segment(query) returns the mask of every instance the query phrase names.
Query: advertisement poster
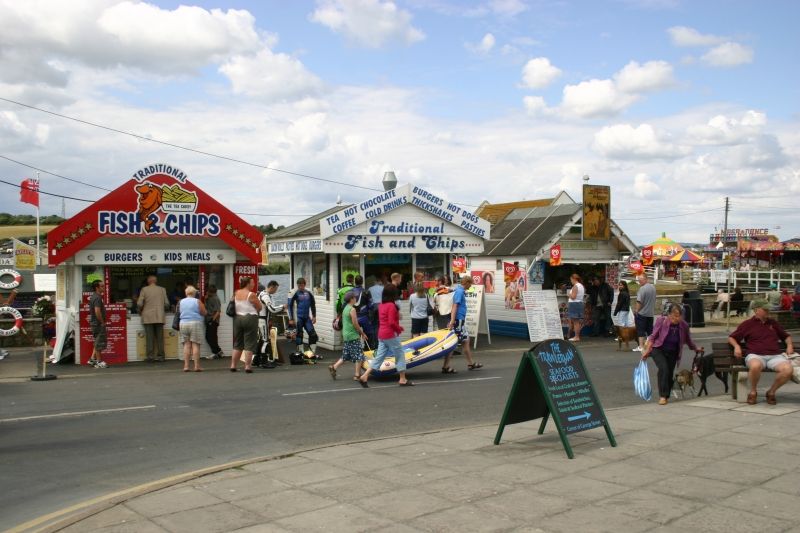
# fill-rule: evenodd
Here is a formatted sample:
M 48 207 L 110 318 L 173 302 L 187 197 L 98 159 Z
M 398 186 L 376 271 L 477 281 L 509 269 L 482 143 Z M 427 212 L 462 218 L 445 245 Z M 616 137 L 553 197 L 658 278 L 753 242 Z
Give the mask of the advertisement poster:
M 452 260 L 452 272 L 455 274 L 462 274 L 466 273 L 466 259 L 462 257 L 457 257 Z
M 539 291 L 527 291 L 523 293 L 530 342 L 539 342 L 550 339 L 563 339 L 564 336 L 556 293 L 552 290 L 543 290 Z
M 258 269 L 256 264 L 252 263 L 236 263 L 234 266 L 234 290 L 237 290 L 241 287 L 240 282 L 243 277 L 249 277 L 258 281 Z
M 619 264 L 612 264 L 614 263 L 606 265 L 606 282 L 612 286 L 613 288 L 617 288 L 620 278 L 620 269 Z
M 495 292 L 495 271 L 479 271 L 473 270 L 469 273 L 472 278 L 473 286 L 481 286 L 484 293 L 490 294 Z
M 28 245 L 13 238 L 13 250 L 15 270 L 35 270 L 36 266 L 36 248 Z
M 470 290 L 465 292 L 467 312 L 465 320 L 465 325 L 468 333 L 473 342 L 473 347 L 477 347 L 477 342 L 478 334 L 487 334 L 489 343 L 491 344 L 491 338 L 489 334 L 488 319 L 485 308 L 483 287 L 478 285 L 473 285 Z
M 545 267 L 546 263 L 543 261 L 535 261 L 531 267 L 529 271 L 529 280 L 531 285 L 541 285 L 544 283 L 544 279 Z
M 550 265 L 554 267 L 556 266 L 560 266 L 562 261 L 562 257 L 561 246 L 560 244 L 554 244 L 550 249 Z
M 106 304 L 107 342 L 107 348 L 101 352 L 102 358 L 107 364 L 119 364 L 126 363 L 128 358 L 127 349 L 127 310 L 124 303 Z M 81 306 L 79 314 L 80 326 L 80 363 L 85 365 L 93 352 L 93 338 L 89 319 L 90 315 L 88 300 L 84 297 L 84 302 Z
M 587 240 L 609 240 L 611 235 L 610 226 L 610 186 L 583 185 L 583 238 Z
M 522 310 L 526 309 L 521 295 L 527 288 L 527 272 L 526 265 L 517 261 L 512 263 L 506 262 L 503 263 L 503 270 L 505 287 L 504 291 L 505 309 Z

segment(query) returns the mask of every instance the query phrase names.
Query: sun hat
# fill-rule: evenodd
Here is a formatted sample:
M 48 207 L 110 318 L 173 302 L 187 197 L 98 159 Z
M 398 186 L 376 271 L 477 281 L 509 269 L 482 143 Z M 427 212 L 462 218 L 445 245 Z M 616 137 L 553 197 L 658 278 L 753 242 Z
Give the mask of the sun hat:
M 759 308 L 763 308 L 769 311 L 771 307 L 769 303 L 766 299 L 757 299 L 752 301 L 752 307 L 754 310 Z

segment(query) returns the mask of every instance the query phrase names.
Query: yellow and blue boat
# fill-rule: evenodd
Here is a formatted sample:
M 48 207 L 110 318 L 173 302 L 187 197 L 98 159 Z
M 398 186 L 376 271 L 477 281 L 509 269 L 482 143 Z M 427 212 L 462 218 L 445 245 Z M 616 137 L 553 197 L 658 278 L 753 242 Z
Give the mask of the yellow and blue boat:
M 458 344 L 458 337 L 452 330 L 441 329 L 401 342 L 404 351 L 407 370 L 434 360 L 442 358 L 452 352 Z M 397 373 L 395 357 L 387 357 L 379 369 L 373 370 L 372 375 L 380 377 L 393 375 Z M 366 359 L 362 366 L 365 369 L 369 368 L 369 364 L 374 357 L 375 351 L 366 351 L 365 355 Z

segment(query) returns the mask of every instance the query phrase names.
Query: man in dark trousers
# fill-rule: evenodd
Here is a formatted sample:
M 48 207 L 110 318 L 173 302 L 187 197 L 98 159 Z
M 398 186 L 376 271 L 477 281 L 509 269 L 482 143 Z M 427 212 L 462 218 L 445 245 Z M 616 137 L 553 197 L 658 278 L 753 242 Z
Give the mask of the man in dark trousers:
M 592 308 L 593 326 L 593 332 L 591 336 L 600 336 L 607 337 L 611 335 L 611 327 L 612 323 L 611 316 L 611 307 L 613 300 L 613 290 L 605 280 L 594 276 L 589 291 L 589 302 Z
M 145 332 L 146 342 L 146 362 L 163 362 L 165 358 L 164 333 L 165 309 L 169 307 L 169 302 L 165 288 L 157 285 L 157 278 L 154 273 L 147 276 L 147 285 L 141 289 L 137 303 Z

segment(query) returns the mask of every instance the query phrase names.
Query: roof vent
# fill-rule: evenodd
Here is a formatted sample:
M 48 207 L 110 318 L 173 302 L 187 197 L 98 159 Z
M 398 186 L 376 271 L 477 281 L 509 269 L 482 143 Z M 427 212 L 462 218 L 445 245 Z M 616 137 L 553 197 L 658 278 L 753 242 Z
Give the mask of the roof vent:
M 384 173 L 382 181 L 383 186 L 385 191 L 391 190 L 395 188 L 397 184 L 397 179 L 393 171 L 388 171 Z

